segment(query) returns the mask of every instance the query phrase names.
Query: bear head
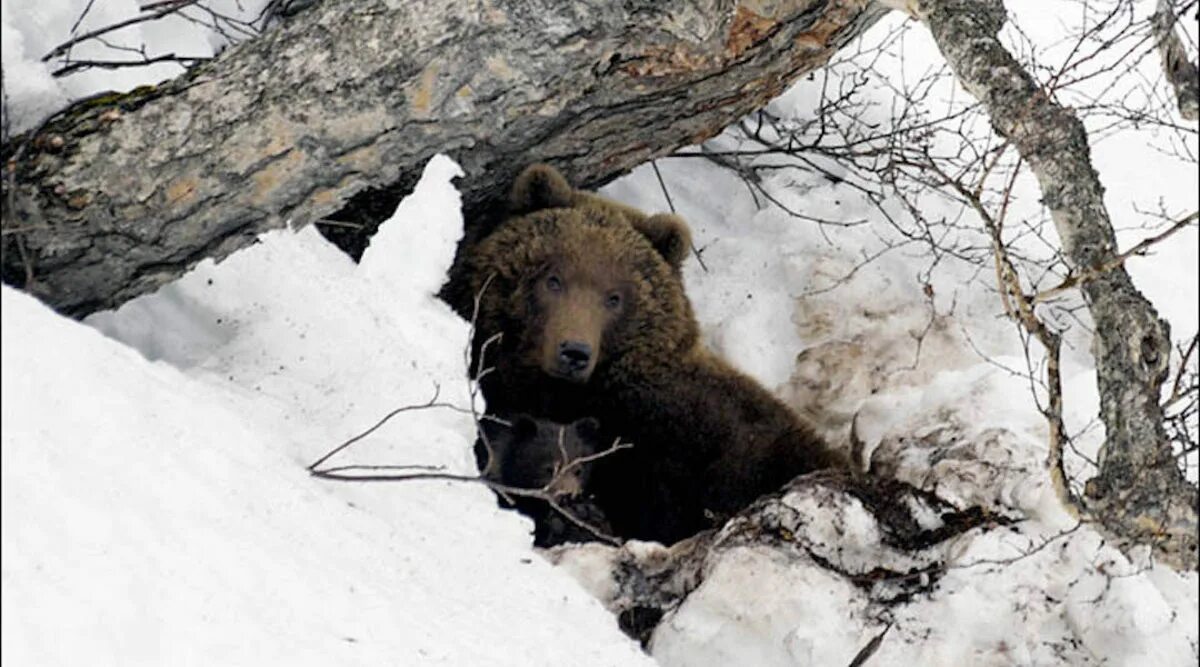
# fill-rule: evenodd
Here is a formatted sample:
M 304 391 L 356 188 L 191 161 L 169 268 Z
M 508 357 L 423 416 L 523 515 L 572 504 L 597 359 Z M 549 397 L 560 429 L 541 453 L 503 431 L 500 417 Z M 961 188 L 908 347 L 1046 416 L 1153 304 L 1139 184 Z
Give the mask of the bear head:
M 672 214 L 647 215 L 635 209 L 571 187 L 559 172 L 543 164 L 527 168 L 513 185 L 509 217 L 474 250 L 468 269 L 478 301 L 477 338 L 502 334 L 494 362 L 499 373 L 519 366 L 568 383 L 583 384 L 630 363 L 670 363 L 672 355 L 686 354 L 697 342 L 697 326 L 683 288 L 680 266 L 690 247 L 690 234 L 683 220 Z
M 484 471 L 484 478 L 510 486 L 525 489 L 544 489 L 553 497 L 573 497 L 581 494 L 588 480 L 591 468 L 586 464 L 573 462 L 601 451 L 599 423 L 593 418 L 583 418 L 567 425 L 517 414 L 508 425 L 492 419 L 485 419 L 480 422 L 481 429 L 492 450 L 494 458 L 490 469 Z M 486 467 L 486 450 L 477 452 L 481 469 Z

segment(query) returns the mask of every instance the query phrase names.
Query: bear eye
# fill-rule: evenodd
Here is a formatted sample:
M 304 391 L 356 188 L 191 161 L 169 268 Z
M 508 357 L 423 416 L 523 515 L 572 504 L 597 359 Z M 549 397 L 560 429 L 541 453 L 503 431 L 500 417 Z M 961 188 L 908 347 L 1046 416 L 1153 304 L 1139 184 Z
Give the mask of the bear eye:
M 615 309 L 619 308 L 622 302 L 622 298 L 620 294 L 615 292 L 610 294 L 606 297 L 605 304 L 607 308 L 615 310 Z
M 553 292 L 561 292 L 563 288 L 563 284 L 560 278 L 555 275 L 552 275 L 547 278 L 545 282 L 547 289 Z

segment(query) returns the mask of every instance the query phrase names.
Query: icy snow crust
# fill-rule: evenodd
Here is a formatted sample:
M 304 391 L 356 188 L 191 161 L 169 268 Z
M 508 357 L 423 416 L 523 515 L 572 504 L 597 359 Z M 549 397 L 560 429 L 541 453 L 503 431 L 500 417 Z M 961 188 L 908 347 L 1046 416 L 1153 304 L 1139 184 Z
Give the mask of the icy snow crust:
M 304 466 L 397 407 L 438 400 L 467 406 L 462 357 L 468 326 L 434 298 L 461 231 L 453 163 L 438 157 L 356 266 L 311 229 L 275 232 L 218 265 L 205 262 L 180 281 L 81 325 L 60 318 L 22 293 L 3 287 L 2 608 L 0 655 L 7 664 L 648 664 L 599 603 L 613 596 L 611 548 L 579 547 L 555 569 L 530 548 L 530 523 L 497 507 L 489 490 L 461 483 L 345 484 L 312 479 Z M 881 561 L 900 570 L 936 558 L 951 566 L 933 591 L 886 609 L 836 573 L 767 548 L 737 547 L 715 555 L 700 587 L 658 627 L 649 648 L 663 665 L 844 665 L 886 626 L 891 625 L 870 665 L 1193 665 L 1197 661 L 1198 580 L 1117 552 L 1086 526 L 1077 529 L 1049 490 L 1044 470 L 1045 428 L 1025 382 L 1003 368 L 1023 369 L 1025 359 L 986 279 L 948 262 L 928 277 L 935 296 L 925 297 L 913 255 L 891 252 L 841 280 L 877 247 L 879 224 L 823 232 L 774 208 L 758 209 L 737 177 L 696 158 L 659 161 L 673 201 L 691 225 L 709 271 L 687 262 L 686 282 L 709 344 L 799 409 L 809 411 L 833 442 L 845 442 L 851 421 L 879 469 L 963 507 L 975 505 L 1024 520 L 1012 527 L 969 532 L 909 561 L 882 548 L 877 527 L 852 498 L 803 492 L 784 499 L 806 521 L 799 534 L 852 568 Z M 80 8 L 74 1 L 0 2 L 5 83 L 17 132 L 77 96 L 153 82 L 178 71 L 170 65 L 53 79 L 39 57 L 64 38 Z M 451 472 L 472 472 L 470 417 L 450 409 L 405 412 L 331 463 L 437 465 Z M 1171 209 L 1195 210 L 1195 172 L 1154 165 L 1153 135 L 1129 133 L 1094 143 L 1093 152 L 1115 219 L 1166 198 Z M 1194 227 L 1128 267 L 1181 339 L 1197 327 L 1197 241 Z M 878 214 L 843 186 L 793 170 L 772 175 L 764 186 L 787 205 L 825 219 L 877 221 Z M 1069 428 L 1081 453 L 1094 456 L 1103 429 L 1085 427 L 1098 410 L 1087 340 L 1076 328 L 1064 360 Z M 129 41 L 202 56 L 220 45 L 183 20 L 137 26 Z M 657 180 L 648 166 L 606 188 L 606 194 L 651 211 L 667 210 Z M 1048 44 L 1057 28 L 1043 3 L 1009 2 L 1027 34 Z M 780 115 L 810 115 L 816 83 L 802 83 L 771 106 Z M 135 2 L 97 2 L 82 31 L 130 14 Z M 1033 182 L 1021 182 L 1012 216 L 1035 214 L 1039 197 Z M 941 62 L 920 30 L 913 32 L 909 64 Z M 1122 247 L 1145 236 L 1135 225 L 1123 225 Z M 632 543 L 627 550 L 653 559 L 656 547 Z M 1082 458 L 1068 454 L 1069 473 L 1087 472 Z M 263 2 L 241 2 L 242 17 L 256 14 Z M 892 109 L 885 90 L 876 101 L 882 118 Z

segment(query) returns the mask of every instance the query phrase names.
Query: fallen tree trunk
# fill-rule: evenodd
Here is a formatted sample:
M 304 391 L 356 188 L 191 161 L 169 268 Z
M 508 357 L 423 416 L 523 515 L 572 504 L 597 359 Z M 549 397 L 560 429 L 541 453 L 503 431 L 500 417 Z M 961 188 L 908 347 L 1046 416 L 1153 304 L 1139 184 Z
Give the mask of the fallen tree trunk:
M 269 229 L 308 224 L 336 212 L 357 192 L 414 183 L 425 160 L 440 151 L 459 161 L 468 176 L 461 185 L 468 213 L 484 211 L 523 166 L 533 161 L 550 162 L 583 187 L 601 184 L 658 155 L 704 140 L 780 93 L 798 77 L 824 64 L 832 53 L 871 24 L 884 10 L 865 0 L 793 0 L 775 3 L 723 0 L 622 3 L 461 3 L 449 0 L 398 3 L 365 0 L 354 3 L 322 3 L 173 81 L 123 94 L 95 98 L 64 110 L 21 145 L 7 146 L 3 224 L 3 277 L 68 315 L 82 316 L 154 289 L 206 258 L 222 258 Z

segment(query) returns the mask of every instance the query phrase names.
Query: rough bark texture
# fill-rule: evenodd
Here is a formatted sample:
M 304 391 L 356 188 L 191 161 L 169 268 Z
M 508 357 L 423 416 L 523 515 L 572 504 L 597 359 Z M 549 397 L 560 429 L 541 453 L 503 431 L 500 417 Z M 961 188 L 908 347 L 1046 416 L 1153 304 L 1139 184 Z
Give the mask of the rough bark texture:
M 1200 70 L 1187 56 L 1187 51 L 1176 29 L 1177 17 L 1173 10 L 1171 0 L 1159 0 L 1153 20 L 1159 52 L 1165 76 L 1175 93 L 1180 114 L 1184 119 L 1194 121 L 1200 119 Z
M 1103 189 L 1091 164 L 1087 134 L 1078 117 L 1046 96 L 1029 74 L 1007 52 L 996 37 L 1007 16 L 1000 0 L 925 0 L 917 10 L 963 87 L 986 106 L 996 132 L 1013 144 L 1034 171 L 1072 269 L 1079 273 L 1103 266 L 1116 266 L 1081 286 L 1095 324 L 1094 352 L 1106 439 L 1101 451 L 1099 475 L 1088 483 L 1084 507 L 1120 545 L 1151 544 L 1162 560 L 1182 568 L 1197 568 L 1197 490 L 1184 479 L 1163 426 L 1159 389 L 1168 372 L 1170 341 L 1168 326 L 1132 283 L 1123 266 L 1113 261 L 1118 252 L 1112 224 L 1103 202 Z
M 441 151 L 458 160 L 468 175 L 462 185 L 468 212 L 480 211 L 530 161 L 549 161 L 583 187 L 596 186 L 659 154 L 705 139 L 780 93 L 872 23 L 884 11 L 865 0 L 638 0 L 630 2 L 558 1 L 363 0 L 322 3 L 170 83 L 76 105 L 45 126 L 16 163 L 14 190 L 4 198 L 4 280 L 29 290 L 63 313 L 78 316 L 113 306 L 169 281 L 202 259 L 223 257 L 271 228 L 311 223 L 338 210 L 353 194 L 414 181 L 426 159 Z

